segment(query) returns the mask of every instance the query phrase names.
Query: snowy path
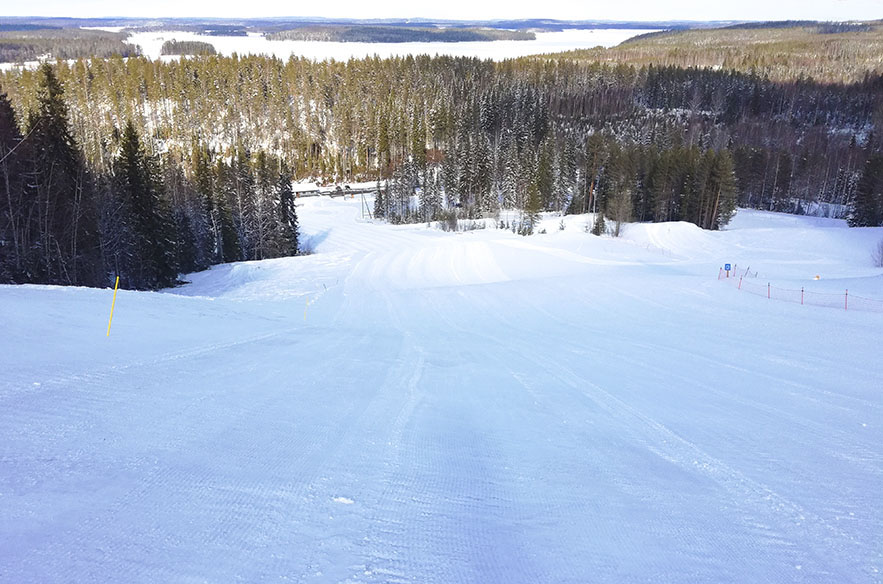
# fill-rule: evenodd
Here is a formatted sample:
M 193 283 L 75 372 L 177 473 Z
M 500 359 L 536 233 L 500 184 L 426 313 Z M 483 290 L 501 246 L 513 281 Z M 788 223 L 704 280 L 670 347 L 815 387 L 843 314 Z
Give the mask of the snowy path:
M 853 240 L 883 235 L 843 230 L 842 247 L 805 247 L 808 224 L 778 234 L 779 252 L 751 252 L 775 245 L 765 226 L 706 235 L 677 225 L 633 230 L 631 243 L 587 236 L 574 218 L 566 231 L 527 239 L 493 230 L 451 236 L 421 226 L 393 227 L 360 222 L 357 202 L 317 199 L 300 210 L 305 231 L 316 236 L 317 255 L 216 267 L 173 294 L 120 293 L 111 339 L 105 339 L 107 291 L 0 286 L 0 321 L 5 327 L 0 364 L 0 582 L 260 582 L 881 582 L 883 565 L 883 442 L 879 347 L 882 316 L 765 302 L 713 280 L 722 252 L 792 279 L 813 268 L 825 251 L 839 278 L 857 273 L 866 289 L 880 288 L 880 272 L 842 264 Z

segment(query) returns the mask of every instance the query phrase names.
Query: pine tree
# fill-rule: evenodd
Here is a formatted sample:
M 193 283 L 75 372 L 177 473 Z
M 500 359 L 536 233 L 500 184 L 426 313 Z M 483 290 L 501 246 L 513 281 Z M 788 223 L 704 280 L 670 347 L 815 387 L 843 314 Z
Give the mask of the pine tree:
M 719 229 L 728 223 L 735 212 L 738 193 L 735 176 L 733 158 L 729 151 L 723 150 L 714 155 L 709 177 L 709 186 L 711 190 L 703 227 L 707 229 Z
M 233 206 L 233 219 L 240 248 L 240 257 L 251 260 L 259 258 L 259 220 L 256 206 L 255 183 L 250 162 L 251 157 L 245 149 L 240 146 L 227 174 L 227 192 Z
M 863 173 L 857 187 L 855 196 L 850 206 L 850 212 L 848 218 L 849 225 L 854 227 L 878 226 L 883 224 L 883 155 L 874 155 L 867 159 Z
M 373 209 L 373 214 L 374 218 L 386 218 L 386 197 L 388 193 L 384 191 L 379 179 L 378 179 Z
M 521 224 L 518 231 L 522 235 L 532 235 L 535 231 L 541 217 L 542 203 L 539 187 L 537 181 L 533 181 L 528 188 L 528 194 L 526 204 L 522 216 Z
M 265 151 L 261 149 L 254 158 L 254 228 L 253 240 L 256 260 L 280 255 L 271 250 L 274 234 L 278 232 L 278 223 L 280 215 L 277 211 L 278 194 L 274 192 L 274 179 L 270 160 Z
M 208 203 L 214 238 L 214 263 L 234 262 L 242 260 L 242 251 L 229 202 L 233 197 L 230 192 L 233 180 L 230 176 L 232 172 L 229 166 L 220 159 L 210 174 L 211 179 Z
M 120 154 L 114 163 L 114 192 L 122 204 L 125 230 L 128 236 L 126 244 L 121 251 L 126 257 L 117 258 L 116 266 L 124 286 L 141 289 L 154 289 L 173 285 L 177 277 L 177 268 L 174 262 L 174 245 L 171 216 L 161 192 L 162 186 L 155 163 L 148 158 L 133 124 L 129 121 L 123 130 Z
M 519 177 L 519 173 L 520 167 L 518 150 L 514 139 L 509 140 L 503 155 L 503 176 L 501 188 L 503 199 L 502 204 L 505 209 L 514 209 L 518 201 Z
M 199 204 L 194 190 L 187 179 L 179 159 L 168 152 L 163 158 L 161 167 L 163 188 L 171 205 L 172 220 L 174 225 L 175 263 L 180 273 L 190 273 L 209 267 L 209 257 L 202 252 L 206 247 L 205 241 L 208 237 L 208 222 L 204 212 L 204 206 Z
M 0 243 L 0 283 L 9 282 L 26 281 L 25 264 L 30 226 L 27 220 L 27 213 L 24 207 L 23 188 L 21 173 L 21 159 L 16 151 L 22 140 L 14 111 L 5 94 L 0 92 Z
M 596 198 L 600 189 L 598 187 L 598 182 L 602 175 L 609 156 L 603 136 L 598 133 L 593 133 L 586 140 L 585 168 L 586 180 L 586 191 L 584 201 L 585 206 L 580 212 L 585 213 L 594 212 L 598 207 Z
M 627 187 L 621 187 L 609 201 L 608 209 L 614 222 L 613 233 L 614 238 L 621 235 L 623 224 L 631 220 L 631 213 L 633 200 L 633 194 L 631 189 Z
M 552 146 L 551 139 L 545 141 L 541 146 L 537 166 L 537 188 L 542 208 L 550 210 L 553 206 L 553 192 L 555 184 L 553 162 Z
M 479 134 L 476 139 L 476 145 L 475 150 L 474 189 L 476 194 L 478 207 L 481 212 L 487 216 L 494 213 L 498 209 L 499 204 L 494 195 L 492 187 L 492 166 L 491 153 L 492 147 L 489 140 L 485 134 Z
M 279 220 L 277 224 L 277 232 L 276 236 L 279 254 L 284 256 L 295 255 L 299 252 L 299 230 L 294 195 L 292 188 L 291 176 L 287 168 L 283 166 L 278 177 L 275 188 L 275 197 L 278 202 Z
M 193 225 L 198 248 L 197 257 L 204 258 L 206 267 L 222 260 L 218 258 L 222 253 L 223 246 L 219 244 L 222 240 L 219 230 L 218 214 L 213 202 L 216 180 L 209 153 L 201 146 L 194 146 L 191 155 L 191 176 L 189 181 L 197 216 L 204 219 L 204 225 Z
M 28 162 L 24 175 L 30 192 L 25 197 L 34 202 L 34 258 L 29 260 L 29 281 L 78 285 L 98 285 L 104 282 L 104 278 L 92 181 L 77 143 L 70 132 L 67 107 L 63 99 L 64 91 L 51 65 L 43 64 L 38 73 L 37 109 L 29 117 L 27 127 L 29 138 L 21 157 Z
M 603 212 L 597 212 L 595 216 L 594 222 L 591 230 L 592 234 L 598 236 L 603 235 L 606 231 L 606 225 Z
M 421 197 L 421 208 L 423 212 L 423 221 L 433 221 L 437 216 L 441 209 L 441 203 L 442 195 L 439 180 L 439 167 L 431 167 L 427 172 Z

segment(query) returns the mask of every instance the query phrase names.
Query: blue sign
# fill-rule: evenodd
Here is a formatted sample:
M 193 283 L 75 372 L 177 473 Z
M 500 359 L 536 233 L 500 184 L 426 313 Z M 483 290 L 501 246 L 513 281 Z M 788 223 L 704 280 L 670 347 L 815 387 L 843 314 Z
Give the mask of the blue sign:
M 724 267 L 725 271 L 731 271 L 731 264 L 727 263 Z

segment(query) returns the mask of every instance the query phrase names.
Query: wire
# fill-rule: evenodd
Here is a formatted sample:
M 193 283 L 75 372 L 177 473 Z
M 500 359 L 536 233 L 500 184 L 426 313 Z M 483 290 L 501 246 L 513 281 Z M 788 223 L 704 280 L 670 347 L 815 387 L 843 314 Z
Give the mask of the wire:
M 10 156 L 16 151 L 21 144 L 25 142 L 36 129 L 39 124 L 42 120 L 41 116 L 34 124 L 30 131 L 8 152 L 0 159 L 0 165 Z

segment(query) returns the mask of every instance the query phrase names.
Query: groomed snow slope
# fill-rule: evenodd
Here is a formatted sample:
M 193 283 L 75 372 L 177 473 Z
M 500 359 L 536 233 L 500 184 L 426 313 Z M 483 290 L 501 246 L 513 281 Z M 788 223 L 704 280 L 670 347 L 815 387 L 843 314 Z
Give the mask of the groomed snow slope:
M 361 221 L 358 200 L 306 200 L 298 213 L 318 252 L 313 256 L 219 266 L 190 277 L 192 284 L 166 293 L 119 292 L 111 337 L 105 338 L 110 291 L 34 286 L 0 287 L 0 576 L 3 582 L 695 582 L 880 582 L 883 577 L 883 446 L 880 343 L 883 315 L 767 301 L 717 281 L 719 265 L 739 262 L 772 283 L 856 288 L 883 299 L 883 274 L 869 259 L 883 229 L 846 230 L 843 223 L 741 211 L 728 231 L 710 234 L 685 224 L 631 225 L 619 241 L 584 234 L 585 217 L 547 220 L 548 234 L 524 238 L 496 229 L 449 235 L 421 225 L 395 227 Z

